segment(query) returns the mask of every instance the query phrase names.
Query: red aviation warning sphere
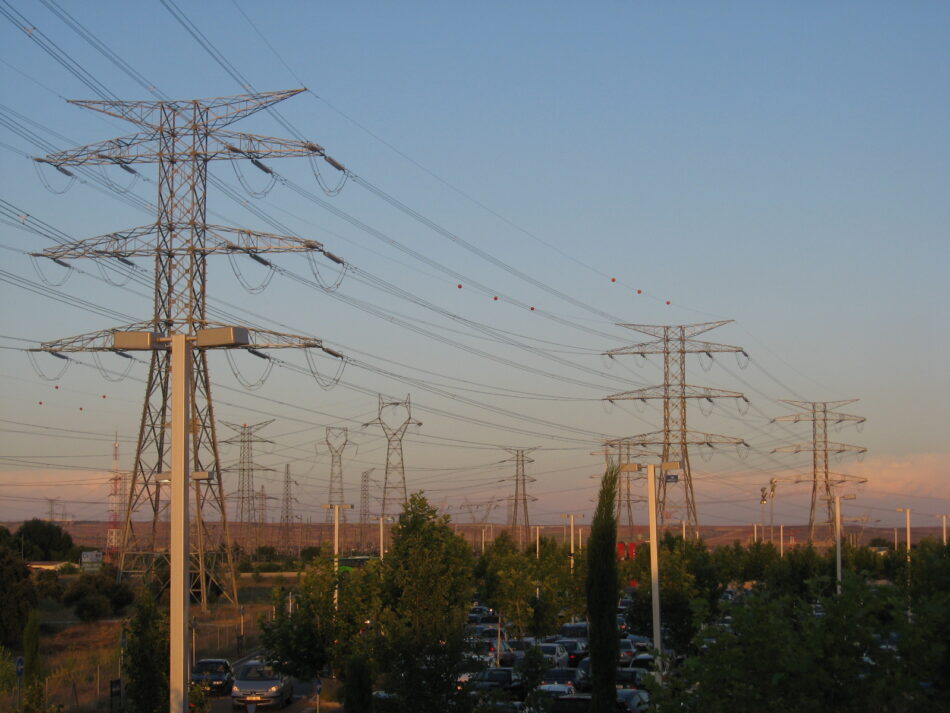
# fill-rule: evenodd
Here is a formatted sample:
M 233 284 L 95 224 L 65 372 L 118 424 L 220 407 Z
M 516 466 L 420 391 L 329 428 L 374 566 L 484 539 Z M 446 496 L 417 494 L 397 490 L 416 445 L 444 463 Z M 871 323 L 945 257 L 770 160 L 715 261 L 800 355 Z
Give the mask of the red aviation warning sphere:
M 667 305 L 670 305 L 671 303 L 670 299 L 669 301 L 668 299 L 666 302 Z
M 642 294 L 642 289 L 637 289 L 637 294 Z
M 531 311 L 535 311 L 535 307 L 533 306 L 531 306 L 530 309 Z
M 457 286 L 458 289 L 462 289 L 463 285 L 461 283 L 457 284 Z
M 43 405 L 44 402 L 43 401 L 39 401 L 38 404 L 39 405 Z
M 61 387 L 59 385 L 55 385 L 54 388 L 56 390 L 57 390 Z
M 611 280 L 612 283 L 616 283 L 617 279 L 618 278 L 612 277 Z
M 494 301 L 498 301 L 499 297 L 498 296 L 494 296 L 493 299 Z

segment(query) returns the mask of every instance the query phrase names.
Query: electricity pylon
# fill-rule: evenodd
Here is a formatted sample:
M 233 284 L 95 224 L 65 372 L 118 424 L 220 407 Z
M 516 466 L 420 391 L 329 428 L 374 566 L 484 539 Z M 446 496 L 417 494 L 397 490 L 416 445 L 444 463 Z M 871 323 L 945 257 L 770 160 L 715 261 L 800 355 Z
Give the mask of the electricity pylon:
M 110 478 L 109 524 L 106 540 L 106 560 L 113 564 L 117 564 L 120 549 L 121 531 L 121 520 L 127 496 L 127 479 L 125 474 L 120 471 L 119 443 L 117 433 L 113 445 L 112 474 Z
M 664 360 L 664 384 L 606 396 L 607 401 L 659 399 L 663 401 L 663 430 L 629 437 L 631 443 L 639 446 L 662 445 L 662 462 L 680 462 L 682 471 L 682 504 L 674 504 L 668 486 L 678 484 L 681 478 L 672 474 L 659 478 L 656 486 L 658 515 L 661 527 L 667 522 L 668 510 L 683 508 L 686 514 L 685 520 L 694 531 L 699 525 L 695 503 L 689 455 L 689 445 L 700 445 L 712 447 L 716 444 L 746 445 L 742 439 L 713 434 L 689 431 L 687 427 L 687 403 L 689 399 L 705 399 L 711 403 L 713 398 L 734 398 L 747 400 L 742 393 L 707 387 L 693 386 L 686 383 L 686 355 L 692 353 L 705 354 L 711 358 L 713 352 L 737 352 L 745 354 L 743 348 L 695 340 L 694 337 L 731 322 L 731 320 L 696 324 L 668 326 L 658 325 L 624 324 L 619 325 L 656 338 L 650 341 L 610 350 L 604 353 L 609 356 L 660 354 Z
M 73 258 L 113 259 L 126 263 L 134 256 L 154 259 L 154 315 L 140 323 L 44 343 L 36 350 L 59 354 L 66 352 L 113 351 L 116 331 L 147 331 L 163 336 L 183 333 L 196 338 L 198 331 L 222 325 L 206 320 L 207 257 L 212 254 L 244 254 L 269 265 L 261 254 L 289 252 L 322 252 L 330 259 L 342 263 L 315 241 L 206 223 L 207 171 L 209 161 L 247 159 L 262 167 L 261 159 L 294 156 L 320 156 L 330 161 L 322 147 L 310 142 L 262 137 L 225 128 L 304 89 L 201 100 L 167 101 L 74 101 L 70 103 L 134 123 L 138 133 L 49 155 L 37 160 L 54 166 L 113 165 L 128 170 L 135 163 L 158 163 L 158 216 L 154 223 L 77 242 L 54 246 L 37 255 L 60 261 Z M 170 419 L 170 352 L 166 349 L 152 351 L 143 410 L 124 519 L 119 568 L 121 575 L 149 574 L 168 553 L 160 549 L 156 536 L 161 506 L 161 473 L 169 471 L 170 441 L 166 426 Z M 236 581 L 223 488 L 206 350 L 195 349 L 193 359 L 191 458 L 193 471 L 209 473 L 207 478 L 194 480 L 193 584 L 200 592 L 201 608 L 207 608 L 207 585 L 213 581 L 233 604 L 237 603 Z M 311 338 L 248 328 L 251 343 L 237 348 L 320 348 L 336 358 L 342 356 Z M 132 518 L 141 508 L 150 509 L 151 527 L 143 530 Z M 216 557 L 222 552 L 227 562 L 220 572 Z M 215 517 L 220 522 L 215 529 L 207 526 Z
M 632 483 L 634 479 L 645 481 L 646 477 L 633 470 L 621 470 L 619 474 L 618 490 L 616 504 L 616 513 L 618 532 L 623 525 L 627 528 L 627 536 L 632 538 L 634 525 L 633 504 L 647 501 L 646 495 L 634 495 Z M 635 464 L 644 459 L 656 459 L 657 455 L 643 449 L 629 439 L 622 438 L 603 440 L 603 449 L 591 454 L 605 456 L 605 467 L 619 466 Z M 596 479 L 601 475 L 594 475 Z
M 809 520 L 809 540 L 814 540 L 814 535 L 816 520 L 816 508 L 819 498 L 826 500 L 827 517 L 826 522 L 831 533 L 834 527 L 833 487 L 848 481 L 863 483 L 867 479 L 831 472 L 829 466 L 829 453 L 865 453 L 867 449 L 863 447 L 840 443 L 830 442 L 828 438 L 828 422 L 841 423 L 847 422 L 862 423 L 867 419 L 863 417 L 838 412 L 833 410 L 855 402 L 859 399 L 850 399 L 830 402 L 814 402 L 791 400 L 781 401 L 803 410 L 805 413 L 796 413 L 775 418 L 772 422 L 812 422 L 812 442 L 808 444 L 798 444 L 777 448 L 772 451 L 790 453 L 811 452 L 813 456 L 812 491 Z
M 254 480 L 255 471 L 272 470 L 258 465 L 254 462 L 253 443 L 273 443 L 273 441 L 259 436 L 257 432 L 272 423 L 272 419 L 258 424 L 235 424 L 221 420 L 222 424 L 236 431 L 237 435 L 220 443 L 240 445 L 240 451 L 238 465 L 238 500 L 236 520 L 242 530 L 239 540 L 248 548 L 254 538 L 252 534 L 257 527 L 258 520 L 257 509 L 257 496 Z
M 343 504 L 344 495 L 342 465 L 342 454 L 346 446 L 350 444 L 347 435 L 347 428 L 326 427 L 325 441 L 331 454 L 331 466 L 328 505 Z M 326 512 L 326 522 L 333 522 L 335 509 L 329 507 Z M 341 509 L 339 516 L 342 521 L 346 521 L 345 510 Z
M 279 548 L 282 553 L 292 553 L 294 546 L 294 540 L 293 535 L 296 521 L 294 515 L 292 486 L 294 483 L 291 477 L 289 464 L 285 464 L 285 469 L 283 485 L 283 494 L 281 504 L 281 512 L 279 542 Z
M 363 551 L 364 543 L 365 529 L 369 522 L 370 516 L 370 509 L 369 504 L 370 500 L 369 493 L 370 477 L 375 469 L 371 468 L 361 473 L 359 523 L 360 521 L 360 550 Z
M 379 394 L 378 418 L 362 425 L 364 428 L 373 425 L 379 425 L 382 429 L 387 438 L 388 443 L 381 504 L 380 517 L 385 517 L 392 497 L 390 489 L 394 487 L 401 496 L 400 505 L 408 501 L 402 443 L 403 436 L 410 425 L 422 426 L 421 422 L 412 418 L 410 398 L 409 394 L 404 401 L 387 401 Z M 397 425 L 388 424 L 383 417 L 385 409 L 395 410 L 401 408 L 405 409 L 406 415 L 402 422 Z
M 528 511 L 528 501 L 536 501 L 536 498 L 527 494 L 527 484 L 535 482 L 535 478 L 527 476 L 525 470 L 526 463 L 533 463 L 533 460 L 525 455 L 537 448 L 531 449 L 507 449 L 514 457 L 506 462 L 514 461 L 516 467 L 514 476 L 515 488 L 514 495 L 511 500 L 511 509 L 509 525 L 518 532 L 519 546 L 523 548 L 530 535 L 530 525 Z M 519 526 L 519 515 L 522 523 Z

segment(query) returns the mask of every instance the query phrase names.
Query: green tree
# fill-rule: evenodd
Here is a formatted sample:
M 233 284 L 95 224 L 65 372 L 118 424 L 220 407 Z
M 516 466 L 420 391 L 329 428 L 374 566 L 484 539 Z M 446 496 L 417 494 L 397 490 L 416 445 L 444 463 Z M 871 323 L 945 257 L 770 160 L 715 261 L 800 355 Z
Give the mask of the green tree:
M 43 664 L 40 654 L 39 646 L 40 642 L 40 623 L 39 612 L 33 608 L 29 613 L 23 633 L 24 681 L 25 685 L 30 685 L 39 682 L 43 675 Z
M 393 531 L 392 548 L 385 558 L 383 572 L 383 609 L 380 626 L 381 662 L 387 665 L 391 690 L 397 694 L 405 710 L 417 713 L 442 713 L 454 699 L 462 698 L 455 685 L 464 657 L 464 627 L 473 589 L 473 565 L 471 551 L 466 542 L 453 533 L 447 516 L 440 516 L 421 493 L 411 495 Z
M 105 565 L 98 571 L 93 573 L 83 572 L 66 590 L 61 598 L 62 603 L 74 607 L 77 615 L 84 621 L 94 621 L 110 614 L 119 615 L 133 600 L 133 594 L 128 584 L 119 580 L 117 570 L 113 565 Z
M 327 663 L 329 646 L 333 639 L 332 602 L 333 581 L 322 572 L 316 572 L 310 567 L 301 580 L 299 593 L 290 605 L 287 592 L 283 587 L 274 589 L 273 600 L 274 618 L 269 622 L 263 615 L 260 621 L 261 631 L 261 641 L 265 659 L 277 670 L 301 680 L 314 680 Z
M 372 684 L 371 668 L 364 657 L 357 655 L 350 658 L 346 664 L 343 688 L 343 707 L 344 713 L 371 713 L 373 709 Z
M 168 686 L 169 652 L 168 623 L 159 610 L 154 599 L 148 591 L 143 591 L 135 602 L 130 620 L 126 624 L 126 646 L 122 656 L 126 678 L 125 689 L 126 699 L 131 713 L 161 713 L 168 708 L 169 690 Z
M 8 549 L 0 548 L 0 610 L 0 644 L 13 648 L 19 648 L 21 641 L 21 635 L 30 610 L 36 605 L 37 599 L 35 589 L 30 577 L 30 572 L 19 555 Z
M 79 550 L 74 545 L 71 536 L 58 525 L 35 518 L 22 524 L 14 536 L 17 541 L 17 546 L 22 546 L 24 557 L 30 560 L 53 561 L 66 559 L 77 562 Z
M 592 695 L 590 711 L 594 713 L 612 713 L 616 708 L 616 664 L 618 656 L 616 613 L 618 589 L 618 574 L 616 552 L 616 529 L 615 506 L 619 473 L 619 466 L 611 466 L 603 475 L 587 547 L 587 564 L 586 589 L 589 629 Z

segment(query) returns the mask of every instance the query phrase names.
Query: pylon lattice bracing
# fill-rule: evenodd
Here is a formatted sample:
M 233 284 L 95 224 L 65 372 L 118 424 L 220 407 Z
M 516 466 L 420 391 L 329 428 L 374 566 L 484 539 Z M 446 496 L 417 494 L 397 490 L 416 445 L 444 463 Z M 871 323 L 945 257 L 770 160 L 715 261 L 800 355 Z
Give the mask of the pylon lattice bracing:
M 402 443 L 403 436 L 410 425 L 422 426 L 421 422 L 412 418 L 410 398 L 408 394 L 404 401 L 386 401 L 381 394 L 379 398 L 378 416 L 375 420 L 364 424 L 364 428 L 370 425 L 380 425 L 388 441 L 386 462 L 380 511 L 380 517 L 385 517 L 393 503 L 392 488 L 396 489 L 397 497 L 401 496 L 399 503 L 400 507 L 408 501 Z M 404 420 L 395 426 L 388 423 L 384 419 L 384 411 L 404 408 L 406 413 Z
M 198 330 L 221 325 L 206 320 L 207 259 L 210 254 L 245 254 L 325 251 L 319 242 L 206 223 L 207 171 L 209 161 L 247 159 L 258 162 L 267 158 L 316 155 L 327 158 L 323 148 L 311 142 L 279 139 L 236 132 L 225 127 L 304 90 L 294 90 L 201 100 L 167 101 L 76 101 L 70 103 L 131 122 L 139 129 L 138 133 L 53 154 L 38 160 L 53 166 L 158 164 L 158 215 L 152 224 L 47 249 L 38 256 L 61 260 L 75 258 L 120 259 L 147 257 L 154 260 L 154 314 L 148 319 L 131 325 L 44 343 L 36 351 L 59 352 L 113 351 L 116 331 L 148 331 L 164 337 L 182 333 L 195 337 Z M 166 349 L 152 351 L 143 409 L 130 482 L 121 541 L 120 574 L 151 574 L 157 559 L 168 559 L 158 528 L 162 508 L 160 474 L 169 470 L 170 444 L 166 429 L 170 414 L 170 352 Z M 202 606 L 207 606 L 207 587 L 212 581 L 232 603 L 237 603 L 234 564 L 223 486 L 206 350 L 195 349 L 193 359 L 191 461 L 194 471 L 207 471 L 209 478 L 194 484 L 192 564 Z M 318 339 L 249 329 L 254 338 L 247 348 L 315 347 L 326 350 Z M 142 509 L 149 511 L 150 523 L 144 527 L 132 517 Z M 224 557 L 224 567 L 217 567 L 218 556 Z M 217 527 L 207 526 L 217 518 Z
M 830 453 L 865 453 L 867 449 L 863 447 L 828 441 L 828 424 L 848 422 L 863 423 L 866 419 L 862 417 L 838 412 L 833 410 L 855 402 L 859 399 L 851 399 L 829 402 L 813 402 L 790 400 L 782 401 L 804 411 L 772 419 L 777 422 L 812 422 L 812 442 L 808 444 L 798 444 L 777 448 L 773 452 L 797 453 L 802 452 L 811 452 L 813 461 L 812 476 L 812 488 L 809 521 L 809 541 L 814 540 L 816 521 L 816 512 L 819 498 L 826 500 L 826 523 L 830 534 L 834 529 L 833 487 L 847 482 L 864 483 L 866 479 L 830 471 L 829 458 Z
M 681 476 L 667 475 L 658 479 L 657 488 L 658 518 L 661 526 L 665 525 L 676 510 L 680 510 L 687 524 L 695 530 L 699 525 L 695 502 L 692 474 L 689 458 L 689 446 L 701 445 L 711 447 L 717 444 L 747 445 L 742 439 L 714 434 L 689 431 L 687 427 L 687 403 L 689 399 L 735 398 L 746 400 L 742 393 L 707 387 L 693 386 L 686 383 L 686 355 L 693 353 L 711 355 L 715 352 L 734 352 L 745 353 L 742 348 L 696 340 L 696 336 L 729 323 L 732 320 L 684 325 L 657 325 L 621 324 L 621 326 L 652 336 L 654 340 L 604 352 L 611 357 L 622 355 L 639 355 L 643 357 L 654 354 L 663 356 L 664 381 L 662 385 L 643 388 L 607 396 L 605 400 L 661 400 L 663 404 L 663 430 L 632 436 L 627 440 L 638 446 L 662 446 L 662 462 L 680 462 Z M 682 493 L 675 492 L 677 485 L 682 485 Z

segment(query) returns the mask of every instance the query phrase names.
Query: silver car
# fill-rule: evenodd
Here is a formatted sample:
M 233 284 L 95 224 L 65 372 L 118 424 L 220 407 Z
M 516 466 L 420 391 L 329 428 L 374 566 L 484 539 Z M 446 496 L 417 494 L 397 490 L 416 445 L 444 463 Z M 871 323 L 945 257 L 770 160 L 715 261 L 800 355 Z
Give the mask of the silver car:
M 288 676 L 278 673 L 268 664 L 262 661 L 252 660 L 236 668 L 235 677 L 231 693 L 232 707 L 241 709 L 252 703 L 259 709 L 267 707 L 278 707 L 289 705 L 293 698 L 293 688 L 291 680 Z

